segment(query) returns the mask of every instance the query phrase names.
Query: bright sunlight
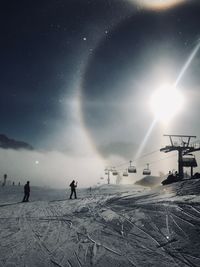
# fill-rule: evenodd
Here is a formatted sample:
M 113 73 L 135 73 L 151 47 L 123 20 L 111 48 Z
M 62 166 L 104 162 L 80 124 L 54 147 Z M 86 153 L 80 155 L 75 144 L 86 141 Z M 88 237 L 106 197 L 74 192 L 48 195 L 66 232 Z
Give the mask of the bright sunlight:
M 150 105 L 156 119 L 164 123 L 168 123 L 172 118 L 182 110 L 184 103 L 184 97 L 182 93 L 176 87 L 168 85 L 164 85 L 153 93 L 151 98 L 150 101 Z

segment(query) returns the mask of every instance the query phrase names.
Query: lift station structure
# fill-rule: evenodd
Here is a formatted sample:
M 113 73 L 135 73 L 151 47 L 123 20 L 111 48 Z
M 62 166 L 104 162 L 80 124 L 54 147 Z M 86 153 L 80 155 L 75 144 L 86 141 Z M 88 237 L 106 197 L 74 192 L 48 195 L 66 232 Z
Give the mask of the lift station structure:
M 168 152 L 177 151 L 178 153 L 178 170 L 177 179 L 181 181 L 184 177 L 184 167 L 190 167 L 191 169 L 191 179 L 193 176 L 193 168 L 198 166 L 195 158 L 193 154 L 190 154 L 197 151 L 200 151 L 200 142 L 191 142 L 191 140 L 196 138 L 196 136 L 186 135 L 165 135 L 163 136 L 169 137 L 170 143 L 170 145 L 168 145 L 160 149 L 161 152 L 170 153 Z

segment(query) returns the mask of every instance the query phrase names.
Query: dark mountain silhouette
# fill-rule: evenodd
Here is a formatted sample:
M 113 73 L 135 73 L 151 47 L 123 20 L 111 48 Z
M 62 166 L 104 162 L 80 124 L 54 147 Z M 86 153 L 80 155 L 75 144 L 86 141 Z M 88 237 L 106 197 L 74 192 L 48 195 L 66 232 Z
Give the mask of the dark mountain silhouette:
M 9 149 L 16 149 L 16 150 L 20 149 L 33 150 L 33 147 L 29 144 L 25 142 L 21 141 L 19 141 L 12 139 L 8 138 L 6 135 L 2 134 L 0 134 L 0 148 Z
M 158 176 L 146 176 L 140 180 L 134 183 L 137 185 L 145 186 L 150 187 L 152 187 L 156 186 L 161 185 L 161 181 L 164 179 Z

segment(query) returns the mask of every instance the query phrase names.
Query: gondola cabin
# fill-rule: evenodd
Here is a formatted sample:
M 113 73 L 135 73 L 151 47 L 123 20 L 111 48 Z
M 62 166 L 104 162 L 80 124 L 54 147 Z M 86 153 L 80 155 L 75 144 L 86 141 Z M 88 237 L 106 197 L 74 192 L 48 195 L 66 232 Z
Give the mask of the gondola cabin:
M 123 176 L 126 177 L 128 177 L 128 172 L 126 170 L 124 173 L 123 171 Z
M 136 168 L 134 165 L 133 167 L 131 163 L 133 162 L 130 160 L 130 166 L 128 168 L 128 173 L 136 173 L 137 171 L 136 172 Z
M 189 154 L 188 155 L 183 157 L 182 159 L 183 167 L 197 167 L 197 162 L 194 156 L 195 155 Z
M 128 169 L 128 173 L 136 173 L 137 172 L 136 167 L 132 166 L 129 166 Z
M 144 169 L 143 171 L 143 175 L 151 175 L 151 171 L 147 169 Z
M 151 170 L 149 168 L 149 164 L 147 164 L 147 169 L 146 167 L 143 171 L 143 175 L 151 175 Z

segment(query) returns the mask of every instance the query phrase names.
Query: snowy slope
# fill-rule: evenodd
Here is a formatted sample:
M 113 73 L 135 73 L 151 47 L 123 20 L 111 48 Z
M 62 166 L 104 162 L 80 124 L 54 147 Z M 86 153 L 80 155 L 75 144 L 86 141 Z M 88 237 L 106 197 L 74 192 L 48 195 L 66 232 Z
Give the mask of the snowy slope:
M 30 203 L 19 203 L 22 197 L 22 189 L 15 187 L 0 188 L 0 266 L 71 266 L 75 267 L 86 266 L 160 266 L 200 266 L 200 200 L 199 196 L 200 188 L 200 181 L 194 180 L 188 183 L 182 182 L 151 190 L 133 186 L 103 186 L 93 189 L 91 193 L 86 189 L 78 190 L 79 200 L 68 200 L 69 194 L 62 190 L 56 190 L 36 188 L 32 188 Z

